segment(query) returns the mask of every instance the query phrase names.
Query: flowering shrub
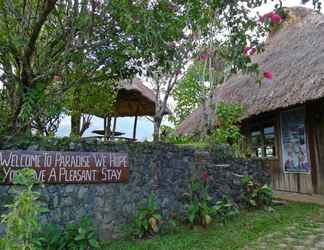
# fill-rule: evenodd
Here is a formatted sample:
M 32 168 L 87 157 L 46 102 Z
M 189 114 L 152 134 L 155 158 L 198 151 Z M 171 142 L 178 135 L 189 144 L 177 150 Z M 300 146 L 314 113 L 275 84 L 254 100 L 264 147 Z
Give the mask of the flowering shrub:
M 191 184 L 190 202 L 187 208 L 187 216 L 188 222 L 192 225 L 202 225 L 206 227 L 212 222 L 212 217 L 215 213 L 214 209 L 210 203 L 210 197 L 208 193 L 208 178 L 209 176 L 207 170 L 202 173 L 201 179 L 197 180 L 193 180 Z
M 283 8 L 279 8 L 274 11 L 272 11 L 263 15 L 259 17 L 259 21 L 264 24 L 265 29 L 273 32 L 279 29 L 281 24 L 287 17 L 287 15 Z M 255 46 L 248 46 L 243 49 L 243 53 L 245 57 L 248 57 L 255 54 L 258 50 Z M 262 77 L 269 80 L 272 80 L 273 76 L 271 71 L 263 71 L 261 77 L 260 75 L 259 84 L 261 81 Z

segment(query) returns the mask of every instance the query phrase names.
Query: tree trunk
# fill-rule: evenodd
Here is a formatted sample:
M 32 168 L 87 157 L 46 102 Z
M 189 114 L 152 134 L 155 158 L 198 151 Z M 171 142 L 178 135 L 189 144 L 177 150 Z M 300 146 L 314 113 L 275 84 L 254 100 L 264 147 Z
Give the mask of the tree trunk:
M 162 120 L 162 117 L 160 116 L 155 116 L 154 119 L 154 127 L 153 140 L 154 142 L 158 142 L 160 139 L 160 128 Z
M 81 114 L 77 112 L 72 112 L 71 119 L 71 134 L 69 135 L 76 137 L 80 137 L 80 128 L 81 124 L 80 120 L 81 118 Z
M 11 101 L 10 102 L 10 110 L 8 116 L 9 120 L 9 124 L 7 126 L 9 134 L 12 135 L 18 134 L 23 132 L 21 127 L 19 123 L 19 115 L 21 111 L 22 107 L 22 102 L 23 98 L 21 92 L 18 90 L 11 93 L 10 94 Z M 27 126 L 23 126 L 26 128 L 27 128 Z
M 81 138 L 82 137 L 85 131 L 90 127 L 92 118 L 92 115 L 89 115 L 83 114 L 81 115 L 82 119 L 82 125 L 80 126 L 80 130 L 79 134 Z
M 215 105 L 213 103 L 213 90 L 211 90 L 209 96 L 208 100 L 207 119 L 207 135 L 210 135 L 212 132 L 213 128 L 215 124 L 214 125 L 215 115 Z
M 208 135 L 208 117 L 209 119 L 208 111 L 209 113 L 208 108 L 208 101 L 204 101 L 203 106 L 203 116 L 202 133 L 202 137 L 204 137 Z

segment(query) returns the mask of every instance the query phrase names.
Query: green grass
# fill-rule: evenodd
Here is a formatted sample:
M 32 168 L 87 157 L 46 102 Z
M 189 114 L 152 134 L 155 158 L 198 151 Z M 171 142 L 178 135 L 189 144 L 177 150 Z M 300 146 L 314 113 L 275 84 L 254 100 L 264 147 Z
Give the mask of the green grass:
M 244 212 L 236 219 L 224 225 L 215 223 L 206 230 L 201 228 L 197 228 L 192 230 L 185 227 L 179 228 L 176 233 L 159 236 L 149 240 L 139 240 L 135 241 L 127 240 L 123 240 L 107 243 L 104 249 L 115 250 L 153 250 L 157 249 L 168 250 L 174 249 L 181 250 L 200 249 L 198 250 L 209 249 L 240 249 L 260 237 L 270 233 L 285 231 L 287 226 L 298 223 L 302 225 L 308 223 L 310 219 L 315 219 L 320 217 L 321 208 L 317 205 L 298 203 L 291 203 L 286 206 L 276 207 L 274 212 L 259 211 L 249 212 Z

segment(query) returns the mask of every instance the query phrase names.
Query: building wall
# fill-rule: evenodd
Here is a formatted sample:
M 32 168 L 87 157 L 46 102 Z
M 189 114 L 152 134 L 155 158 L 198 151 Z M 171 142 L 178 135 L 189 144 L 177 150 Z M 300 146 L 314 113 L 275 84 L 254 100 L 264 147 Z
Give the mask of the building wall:
M 250 137 L 249 130 L 252 124 L 257 124 L 266 121 L 272 121 L 275 127 L 276 133 L 276 143 L 277 153 L 275 157 L 271 158 L 264 158 L 266 164 L 271 170 L 272 187 L 277 190 L 304 193 L 308 194 L 317 193 L 324 194 L 324 100 L 319 100 L 300 105 L 298 105 L 284 109 L 259 115 L 244 122 L 244 132 L 248 139 Z M 292 109 L 299 107 L 305 107 L 305 125 L 308 148 L 308 158 L 311 166 L 311 170 L 309 174 L 301 173 L 285 173 L 283 169 L 282 148 L 281 130 L 282 126 L 280 119 L 280 113 Z
M 44 144 L 34 142 L 20 146 L 10 146 L 12 150 L 22 149 L 35 150 L 109 152 L 127 152 L 129 156 L 129 183 L 106 184 L 46 185 L 40 191 L 50 211 L 42 216 L 42 220 L 59 224 L 63 226 L 69 223 L 76 222 L 83 216 L 89 216 L 96 226 L 102 239 L 109 239 L 118 237 L 122 224 L 129 223 L 135 212 L 138 204 L 149 196 L 151 192 L 155 194 L 163 215 L 168 217 L 175 212 L 181 219 L 184 215 L 186 201 L 186 195 L 190 190 L 190 186 L 192 178 L 200 178 L 203 171 L 208 170 L 210 176 L 209 181 L 209 190 L 214 202 L 225 195 L 232 197 L 235 201 L 240 201 L 241 189 L 240 175 L 250 175 L 260 183 L 270 183 L 269 171 L 261 160 L 249 160 L 233 158 L 227 147 L 219 147 L 211 151 L 199 150 L 189 147 L 179 147 L 168 144 L 138 143 L 126 144 L 85 144 L 64 142 L 54 139 L 49 143 Z M 0 204 L 2 208 L 10 199 L 12 192 L 12 187 L 3 185 L 0 189 Z

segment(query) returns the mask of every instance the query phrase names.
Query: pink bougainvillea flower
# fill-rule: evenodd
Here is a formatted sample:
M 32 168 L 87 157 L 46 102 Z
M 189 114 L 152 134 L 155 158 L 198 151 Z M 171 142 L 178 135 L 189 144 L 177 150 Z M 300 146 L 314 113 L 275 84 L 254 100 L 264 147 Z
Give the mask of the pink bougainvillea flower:
M 209 57 L 208 53 L 204 53 L 200 55 L 199 58 L 200 61 L 207 61 Z
M 204 182 L 207 182 L 208 181 L 208 177 L 209 177 L 208 171 L 204 171 L 202 175 L 202 178 Z
M 249 56 L 255 54 L 257 50 L 255 47 L 245 47 L 243 51 L 244 55 L 245 56 Z
M 243 51 L 245 57 L 246 56 L 250 56 L 254 55 L 257 50 L 255 47 L 245 47 Z
M 254 55 L 256 53 L 257 49 L 254 47 L 252 47 L 249 52 L 250 55 Z
M 282 17 L 277 14 L 275 14 L 270 17 L 271 18 L 271 22 L 275 24 L 278 24 L 282 22 Z
M 264 21 L 265 23 L 266 19 L 270 18 L 274 15 L 275 15 L 277 14 L 273 11 L 270 12 L 265 14 L 259 17 L 259 21 L 263 23 Z
M 243 52 L 244 56 L 248 56 L 249 54 L 250 49 L 251 51 L 251 47 L 245 47 L 243 50 Z
M 57 75 L 54 75 L 53 78 L 54 81 L 60 81 L 62 79 L 61 76 Z
M 263 76 L 267 79 L 272 80 L 273 76 L 272 71 L 265 71 L 264 73 L 263 71 Z

